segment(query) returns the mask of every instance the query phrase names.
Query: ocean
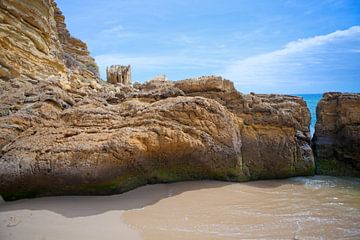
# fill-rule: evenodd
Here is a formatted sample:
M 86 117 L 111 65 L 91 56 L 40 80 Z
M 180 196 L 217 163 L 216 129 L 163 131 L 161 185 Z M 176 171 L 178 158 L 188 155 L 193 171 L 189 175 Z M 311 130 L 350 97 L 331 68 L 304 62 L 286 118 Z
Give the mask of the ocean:
M 303 98 L 306 102 L 311 114 L 311 121 L 310 128 L 311 134 L 313 134 L 315 129 L 316 119 L 316 107 L 322 96 L 322 94 L 296 94 L 296 96 L 298 96 L 303 97 Z

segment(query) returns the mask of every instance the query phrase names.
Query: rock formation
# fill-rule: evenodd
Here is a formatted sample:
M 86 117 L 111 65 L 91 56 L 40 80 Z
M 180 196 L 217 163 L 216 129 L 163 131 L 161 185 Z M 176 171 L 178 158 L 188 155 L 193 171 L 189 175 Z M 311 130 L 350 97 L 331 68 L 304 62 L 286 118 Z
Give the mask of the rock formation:
M 317 120 L 313 142 L 314 153 L 316 157 L 317 172 L 321 174 L 355 176 L 360 177 L 360 94 L 334 93 L 325 93 L 317 106 Z
M 64 17 L 56 5 L 52 0 L 17 1 L 3 0 L 0 3 L 0 78 L 5 79 L 21 78 L 30 79 L 44 79 L 50 76 L 61 78 L 65 81 L 68 79 L 83 81 L 87 81 L 87 79 L 99 79 L 98 69 L 94 59 L 90 57 L 86 44 L 75 38 L 71 37 L 64 22 Z
M 118 83 L 126 85 L 130 85 L 132 84 L 131 79 L 131 69 L 130 65 L 126 66 L 118 65 L 112 65 L 109 69 L 107 66 L 106 70 L 107 76 L 107 80 L 109 83 L 116 84 Z
M 54 2 L 52 3 L 54 10 L 56 24 L 56 28 L 58 35 L 59 40 L 63 49 L 61 59 L 65 60 L 65 64 L 68 69 L 71 70 L 71 74 L 76 75 L 82 79 L 98 79 L 100 78 L 97 64 L 96 64 L 94 59 L 90 55 L 86 43 L 76 38 L 72 37 L 66 28 L 65 19 L 61 12 Z
M 276 178 L 282 176 L 307 175 L 313 173 L 313 156 L 310 144 L 310 134 L 309 130 L 310 114 L 305 102 L 302 98 L 293 96 L 256 94 L 245 95 L 236 91 L 231 81 L 212 76 L 180 81 L 175 83 L 176 86 L 189 96 L 200 96 L 213 99 L 225 106 L 231 112 L 236 115 L 241 122 L 242 153 L 243 163 L 250 175 L 250 179 L 257 179 Z
M 314 164 L 309 134 L 310 113 L 301 97 L 278 95 L 240 94 L 234 87 L 232 82 L 215 76 L 203 77 L 174 82 L 156 78 L 143 84 L 132 85 L 107 83 L 98 80 L 97 69 L 84 44 L 70 37 L 65 27 L 63 18 L 53 1 L 46 0 L 28 1 L 0 1 L 1 39 L 0 120 L 0 195 L 7 199 L 59 194 L 106 194 L 123 192 L 144 184 L 196 179 L 214 179 L 230 181 L 244 181 L 257 179 L 280 178 L 314 174 Z

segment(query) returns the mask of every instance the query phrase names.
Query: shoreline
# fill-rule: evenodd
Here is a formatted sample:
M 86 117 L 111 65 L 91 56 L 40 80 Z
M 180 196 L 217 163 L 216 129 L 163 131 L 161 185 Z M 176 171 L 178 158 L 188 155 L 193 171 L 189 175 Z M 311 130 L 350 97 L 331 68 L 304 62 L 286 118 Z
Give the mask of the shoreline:
M 295 229 L 297 222 L 307 231 L 297 230 L 300 237 L 309 236 L 313 224 L 319 224 L 326 229 L 336 226 L 340 229 L 344 228 L 346 218 L 355 222 L 349 228 L 341 230 L 355 231 L 356 236 L 360 236 L 360 232 L 356 232 L 359 227 L 356 223 L 357 215 L 348 215 L 346 208 L 353 207 L 353 214 L 360 213 L 360 204 L 354 200 L 359 197 L 360 181 L 355 178 L 340 178 L 325 176 L 315 176 L 313 177 L 299 177 L 277 180 L 264 180 L 242 183 L 223 182 L 207 180 L 179 182 L 175 183 L 147 185 L 125 193 L 109 196 L 72 196 L 46 197 L 13 201 L 0 204 L 0 238 L 5 240 L 12 239 L 46 239 L 50 240 L 69 239 L 169 239 L 169 235 L 174 239 L 231 239 L 238 234 L 244 237 L 260 237 L 259 226 L 264 225 L 265 229 L 261 234 L 273 234 L 278 237 L 291 237 L 287 231 Z M 282 236 L 278 235 L 280 221 L 288 228 Z M 334 217 L 328 215 L 328 203 L 332 210 L 335 205 Z M 355 192 L 343 199 L 351 185 Z M 331 234 L 338 234 L 335 230 L 329 230 Z M 320 206 L 324 211 L 320 211 L 314 206 Z M 347 217 L 339 218 L 339 212 Z M 335 216 L 341 222 L 332 221 Z M 317 205 L 312 205 L 314 200 L 319 201 Z M 247 231 L 245 226 L 251 226 Z M 271 227 L 272 222 L 277 223 Z M 322 219 L 320 223 L 315 222 Z M 216 222 L 218 226 L 214 227 Z

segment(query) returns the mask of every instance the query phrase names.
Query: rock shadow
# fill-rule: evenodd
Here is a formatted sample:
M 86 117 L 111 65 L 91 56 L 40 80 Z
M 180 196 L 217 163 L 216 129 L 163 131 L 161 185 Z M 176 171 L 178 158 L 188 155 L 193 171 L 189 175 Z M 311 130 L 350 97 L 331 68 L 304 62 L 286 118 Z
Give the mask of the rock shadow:
M 22 210 L 46 210 L 57 213 L 65 217 L 70 218 L 82 217 L 96 215 L 115 210 L 128 210 L 139 209 L 154 204 L 163 199 L 178 195 L 184 192 L 212 188 L 218 188 L 234 183 L 228 182 L 206 180 L 202 181 L 191 181 L 172 183 L 148 185 L 140 187 L 125 193 L 106 196 L 66 196 L 44 197 L 29 199 L 24 199 L 15 201 L 0 203 L 0 212 Z

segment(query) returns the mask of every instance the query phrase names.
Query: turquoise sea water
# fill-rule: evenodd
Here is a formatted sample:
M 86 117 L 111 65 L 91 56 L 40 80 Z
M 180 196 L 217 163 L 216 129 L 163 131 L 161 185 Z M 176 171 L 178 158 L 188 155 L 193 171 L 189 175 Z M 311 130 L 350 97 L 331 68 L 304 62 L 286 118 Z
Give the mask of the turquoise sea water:
M 306 102 L 311 114 L 311 120 L 310 129 L 312 135 L 314 132 L 315 125 L 316 121 L 316 108 L 317 104 L 320 100 L 322 96 L 322 94 L 297 94 L 297 96 L 303 97 L 303 98 Z

